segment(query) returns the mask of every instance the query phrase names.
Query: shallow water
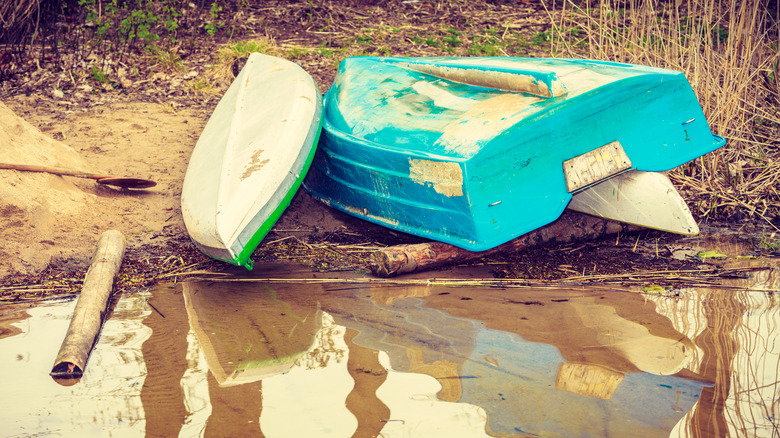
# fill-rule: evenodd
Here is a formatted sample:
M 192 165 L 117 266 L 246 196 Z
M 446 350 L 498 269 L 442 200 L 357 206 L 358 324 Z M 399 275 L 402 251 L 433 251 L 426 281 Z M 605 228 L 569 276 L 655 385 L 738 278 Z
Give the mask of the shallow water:
M 777 269 L 766 269 L 729 284 L 740 288 L 701 288 L 680 290 L 672 297 L 615 289 L 487 288 L 431 286 L 372 286 L 351 282 L 201 281 L 161 285 L 147 293 L 122 296 L 106 324 L 80 381 L 56 382 L 48 376 L 75 302 L 54 302 L 31 308 L 7 307 L 0 309 L 0 379 L 4 395 L 0 401 L 0 436 L 247 436 L 318 437 L 634 436 L 651 437 L 780 436 L 780 304 L 775 292 L 780 284 Z

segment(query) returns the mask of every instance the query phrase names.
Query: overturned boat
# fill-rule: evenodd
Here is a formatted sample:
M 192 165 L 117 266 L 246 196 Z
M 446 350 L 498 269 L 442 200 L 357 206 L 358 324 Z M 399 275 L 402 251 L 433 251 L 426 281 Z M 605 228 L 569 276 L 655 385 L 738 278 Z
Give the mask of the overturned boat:
M 690 86 L 683 73 L 658 68 L 588 60 L 517 58 L 406 58 L 354 57 L 342 61 L 334 83 L 324 98 L 323 131 L 315 158 L 304 186 L 313 196 L 342 211 L 397 230 L 476 251 L 487 250 L 547 224 L 558 218 L 575 196 L 581 198 L 571 206 L 587 213 L 685 234 L 699 232 L 689 210 L 663 173 L 725 145 L 725 139 L 713 134 Z
M 321 130 L 322 101 L 319 89 L 311 76 L 295 63 L 277 57 L 253 53 L 218 104 L 206 125 L 192 153 L 184 180 L 181 198 L 182 214 L 186 228 L 192 240 L 202 252 L 213 258 L 252 269 L 251 254 L 291 202 L 310 166 Z

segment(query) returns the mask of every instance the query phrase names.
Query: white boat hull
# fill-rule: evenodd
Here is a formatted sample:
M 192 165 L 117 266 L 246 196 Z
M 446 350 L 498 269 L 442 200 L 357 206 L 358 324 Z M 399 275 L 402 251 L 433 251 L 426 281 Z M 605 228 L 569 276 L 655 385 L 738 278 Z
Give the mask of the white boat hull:
M 580 212 L 635 225 L 683 235 L 698 235 L 699 228 L 687 205 L 665 174 L 657 172 L 630 171 L 604 181 L 575 194 L 567 208 Z
M 322 101 L 319 89 L 312 78 L 296 64 L 280 58 L 254 53 L 250 57 L 213 112 L 191 155 L 182 190 L 182 213 L 187 230 L 196 246 L 209 257 L 252 269 L 251 254 L 291 201 L 310 165 L 320 133 Z

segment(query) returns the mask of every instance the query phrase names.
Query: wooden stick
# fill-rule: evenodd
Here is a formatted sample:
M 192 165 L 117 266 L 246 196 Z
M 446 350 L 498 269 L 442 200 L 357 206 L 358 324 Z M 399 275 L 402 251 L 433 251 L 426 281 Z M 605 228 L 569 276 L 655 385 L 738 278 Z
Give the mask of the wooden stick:
M 82 376 L 87 361 L 101 329 L 108 308 L 108 304 L 113 288 L 113 283 L 121 265 L 125 249 L 125 238 L 121 232 L 114 230 L 110 230 L 103 233 L 100 238 L 89 269 L 86 274 L 81 293 L 74 310 L 74 314 L 50 374 L 54 378 L 77 378 Z
M 46 173 L 64 176 L 71 176 L 96 180 L 98 183 L 123 188 L 132 188 L 139 189 L 150 188 L 156 186 L 156 182 L 149 180 L 136 178 L 120 177 L 91 173 L 78 170 L 56 167 L 18 164 L 4 163 L 0 163 L 0 169 L 4 169 Z
M 380 277 L 390 277 L 395 275 L 431 269 L 447 265 L 464 262 L 500 252 L 517 251 L 542 244 L 563 243 L 600 237 L 605 235 L 639 230 L 640 227 L 612 221 L 572 211 L 566 210 L 558 220 L 546 226 L 526 234 L 504 244 L 486 251 L 474 252 L 441 242 L 429 242 L 418 244 L 398 245 L 381 249 L 372 253 L 370 257 L 369 267 L 374 275 Z

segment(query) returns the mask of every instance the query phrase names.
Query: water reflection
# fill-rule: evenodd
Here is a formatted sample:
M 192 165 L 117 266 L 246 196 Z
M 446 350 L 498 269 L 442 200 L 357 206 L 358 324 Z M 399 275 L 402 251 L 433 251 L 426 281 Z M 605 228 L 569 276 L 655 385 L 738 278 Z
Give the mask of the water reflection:
M 143 434 L 143 407 L 138 393 L 146 371 L 139 349 L 151 331 L 140 323 L 145 314 L 143 296 L 138 295 L 121 300 L 115 307 L 112 318 L 105 325 L 100 341 L 93 351 L 88 364 L 88 371 L 76 385 L 62 386 L 47 376 L 68 326 L 75 302 L 60 302 L 29 309 L 13 325 L 17 334 L 0 340 L 0 384 L 4 390 L 0 400 L 0 430 L 3 436 L 30 436 L 49 435 L 91 437 L 106 436 L 107 432 L 115 436 L 138 436 Z M 4 307 L 1 312 L 15 313 L 13 308 Z
M 667 318 L 659 317 L 639 295 L 578 291 L 525 291 L 518 295 L 499 290 L 473 290 L 458 288 L 401 288 L 397 289 L 367 289 L 362 299 L 370 303 L 357 312 L 324 308 L 343 318 L 336 320 L 368 335 L 356 338 L 367 346 L 388 352 L 393 369 L 427 374 L 438 379 L 443 388 L 438 398 L 480 406 L 487 414 L 487 432 L 501 436 L 542 435 L 546 436 L 603 435 L 666 436 L 684 411 L 691 408 L 703 385 L 695 380 L 660 376 L 681 371 L 693 343 L 672 328 Z M 403 339 L 413 338 L 415 342 L 388 342 L 394 333 L 404 333 Z M 428 297 L 400 299 L 404 295 L 420 296 L 427 290 Z
M 778 436 L 780 388 L 780 304 L 770 290 L 778 289 L 777 271 L 765 270 L 739 285 L 745 290 L 684 289 L 674 298 L 584 288 L 575 290 L 435 287 L 368 287 L 357 284 L 319 284 L 268 282 L 196 282 L 159 286 L 148 296 L 123 296 L 103 331 L 83 378 L 75 386 L 59 386 L 46 375 L 51 364 L 64 334 L 73 302 L 29 309 L 5 308 L 0 317 L 0 382 L 8 393 L 33 394 L 0 400 L 0 430 L 4 436 L 56 433 L 64 435 L 233 436 L 644 436 Z
M 208 394 L 210 410 L 205 423 L 205 433 L 243 425 L 236 433 L 261 433 L 267 436 L 338 436 L 390 434 L 445 433 L 455 436 L 521 436 L 531 434 L 554 436 L 617 434 L 667 435 L 684 413 L 693 406 L 703 386 L 691 372 L 674 378 L 690 360 L 694 343 L 673 328 L 669 320 L 652 311 L 653 305 L 636 294 L 613 294 L 603 291 L 523 291 L 522 296 L 499 290 L 426 287 L 336 289 L 315 285 L 189 282 L 179 290 L 157 291 L 152 301 L 158 312 L 150 314 L 145 323 L 155 331 L 143 348 L 150 371 L 141 394 L 147 413 L 147 433 L 189 423 L 204 413 L 185 409 L 181 382 L 187 368 L 186 352 L 197 342 L 210 372 L 205 378 L 188 380 L 208 389 L 188 391 Z M 175 306 L 184 307 L 194 336 L 187 338 L 181 320 Z M 157 365 L 157 356 L 164 357 L 167 365 Z M 165 429 L 167 436 L 179 431 Z
M 723 436 L 780 436 L 780 306 L 776 290 L 780 289 L 780 277 L 776 268 L 755 272 L 750 278 L 734 282 L 745 289 L 734 292 L 705 288 L 687 290 L 677 299 L 654 298 L 659 313 L 668 316 L 678 330 L 694 340 L 699 346 L 687 368 L 713 380 L 716 385 L 703 391 L 701 399 L 676 427 L 671 436 L 678 437 Z

